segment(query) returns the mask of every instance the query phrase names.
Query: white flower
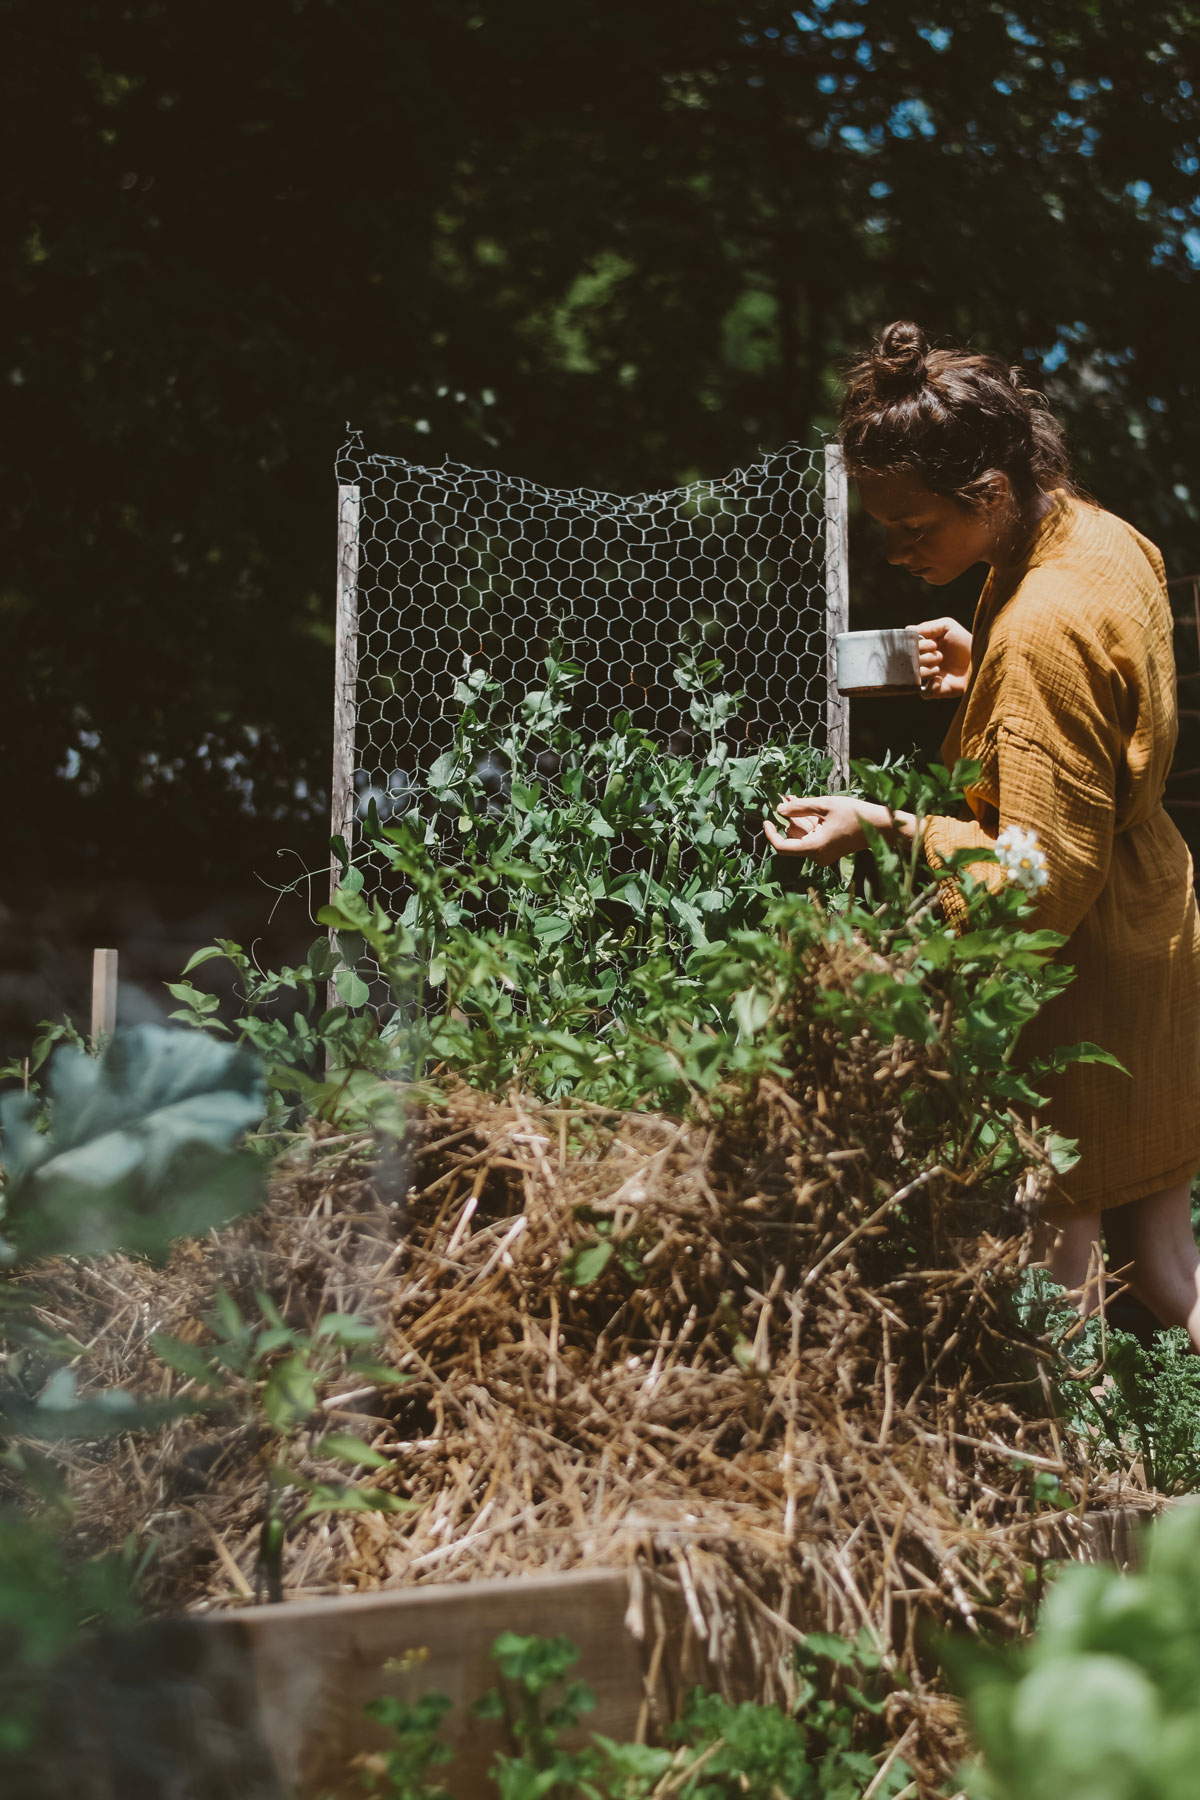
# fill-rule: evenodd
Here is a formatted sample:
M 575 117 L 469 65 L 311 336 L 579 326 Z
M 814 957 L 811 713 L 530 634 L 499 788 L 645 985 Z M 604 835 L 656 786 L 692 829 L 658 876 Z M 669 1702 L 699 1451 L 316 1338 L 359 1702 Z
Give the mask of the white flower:
M 1031 897 L 1048 884 L 1049 876 L 1045 855 L 1039 846 L 1036 832 L 1012 824 L 999 833 L 995 845 L 997 857 L 1007 874 L 1008 880 L 1019 886 Z

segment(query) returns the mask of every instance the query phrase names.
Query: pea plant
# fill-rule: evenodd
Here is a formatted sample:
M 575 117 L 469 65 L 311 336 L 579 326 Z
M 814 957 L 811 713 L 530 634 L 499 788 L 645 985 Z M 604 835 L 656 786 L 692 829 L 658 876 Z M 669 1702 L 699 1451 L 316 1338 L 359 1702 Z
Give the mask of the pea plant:
M 263 974 L 238 946 L 224 942 L 197 953 L 184 976 L 218 955 L 235 964 L 247 1007 L 233 1027 L 265 1051 L 279 1108 L 304 1106 L 339 1123 L 395 1119 L 397 1086 L 449 1071 L 495 1092 L 515 1081 L 544 1098 L 575 1097 L 615 1106 L 704 1112 L 767 1073 L 787 1079 L 813 1026 L 916 1046 L 916 1066 L 938 1064 L 937 1082 L 915 1077 L 904 1103 L 906 1124 L 957 1167 L 1021 1165 L 1017 1109 L 1035 1104 L 1038 1078 L 1074 1059 L 1105 1060 L 1094 1046 L 1072 1046 L 1041 1066 L 1021 1067 L 1015 1052 L 1022 1028 L 1071 975 L 1053 960 L 1062 939 L 1028 927 L 1029 899 L 1014 885 L 995 893 L 960 867 L 970 926 L 958 935 L 943 923 L 934 880 L 916 845 L 903 855 L 873 833 L 870 882 L 849 887 L 845 873 L 768 854 L 761 822 L 787 792 L 823 788 L 829 765 L 810 745 L 773 742 L 751 749 L 735 739 L 738 696 L 721 690 L 719 665 L 688 652 L 675 671 L 692 722 L 689 737 L 663 745 L 618 714 L 604 737 L 586 737 L 571 723 L 579 669 L 556 653 L 546 659 L 542 684 L 512 705 L 486 669 L 466 667 L 457 684 L 454 736 L 402 813 L 383 824 L 371 808 L 355 862 L 339 839 L 341 886 L 318 918 L 333 936 L 314 945 L 304 968 Z M 972 772 L 855 766 L 857 791 L 920 815 L 956 807 Z M 221 1031 L 215 998 L 177 984 L 186 1022 Z M 367 880 L 385 858 L 403 901 L 389 911 Z M 341 1004 L 325 1009 L 322 981 L 333 975 Z M 833 981 L 811 977 L 820 961 L 840 971 Z M 1066 1143 L 1050 1145 L 1061 1163 L 1073 1154 Z
M 546 659 L 543 684 L 511 707 L 485 669 L 466 669 L 456 686 L 455 739 L 409 796 L 409 813 L 382 826 L 372 807 L 354 864 L 336 838 L 344 875 L 333 905 L 318 915 L 333 937 L 315 942 L 303 966 L 262 972 L 242 947 L 226 939 L 197 952 L 172 990 L 179 1020 L 217 1034 L 233 1029 L 267 1057 L 278 1120 L 299 1103 L 343 1120 L 353 1109 L 387 1107 L 380 1076 L 418 1077 L 429 1068 L 451 1066 L 485 1085 L 521 1074 L 550 1096 L 572 1091 L 583 1081 L 633 1103 L 713 1085 L 728 1033 L 723 999 L 694 958 L 719 949 L 735 931 L 759 925 L 782 888 L 761 836 L 762 817 L 787 792 L 825 786 L 829 761 L 806 743 L 771 742 L 750 750 L 735 739 L 738 695 L 720 690 L 720 665 L 688 653 L 675 671 L 693 729 L 666 747 L 619 713 L 609 734 L 588 738 L 570 724 L 580 669 L 555 653 Z M 233 965 L 243 1006 L 231 1026 L 192 976 L 216 957 Z M 686 1070 L 651 1046 L 694 1027 L 714 1039 Z M 395 916 L 384 909 L 367 882 L 383 856 L 408 895 Z M 323 986 L 332 975 L 341 1004 L 325 1008 Z M 385 989 L 392 1016 L 380 1025 L 375 1008 Z M 820 871 L 809 871 L 814 892 L 830 885 Z M 328 1061 L 340 1072 L 333 1084 L 322 1079 Z

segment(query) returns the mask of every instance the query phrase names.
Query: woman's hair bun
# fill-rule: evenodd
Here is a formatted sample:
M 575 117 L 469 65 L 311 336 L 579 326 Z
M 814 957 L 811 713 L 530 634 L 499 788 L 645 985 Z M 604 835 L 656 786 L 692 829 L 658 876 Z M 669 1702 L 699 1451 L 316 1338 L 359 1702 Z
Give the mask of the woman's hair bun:
M 1070 463 L 1062 433 L 1043 396 L 1030 386 L 1021 370 L 986 352 L 930 346 L 923 330 L 913 321 L 897 320 L 882 330 L 867 354 L 847 367 L 841 417 L 841 442 L 848 470 L 854 475 L 902 475 L 915 478 L 932 492 L 974 505 L 990 477 L 998 470 L 1007 473 L 1023 503 L 1036 493 L 1071 487 Z
M 889 396 L 898 396 L 914 391 L 922 385 L 926 375 L 927 340 L 921 328 L 914 322 L 900 320 L 887 326 L 876 341 L 870 360 L 878 391 Z

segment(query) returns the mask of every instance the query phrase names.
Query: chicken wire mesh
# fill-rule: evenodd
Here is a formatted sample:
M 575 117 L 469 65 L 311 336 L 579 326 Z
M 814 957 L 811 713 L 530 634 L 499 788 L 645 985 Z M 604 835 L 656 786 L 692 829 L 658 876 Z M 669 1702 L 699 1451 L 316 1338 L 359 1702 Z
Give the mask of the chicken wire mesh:
M 589 490 L 555 490 L 515 476 L 445 462 L 433 468 L 366 450 L 355 432 L 338 454 L 339 542 L 333 829 L 349 846 L 373 802 L 381 824 L 414 808 L 434 760 L 454 741 L 456 681 L 467 666 L 486 668 L 513 704 L 541 682 L 545 657 L 554 645 L 582 669 L 572 723 L 585 734 L 603 734 L 621 711 L 675 754 L 686 753 L 689 734 L 688 698 L 672 678 L 679 656 L 689 650 L 722 663 L 722 687 L 743 696 L 728 731 L 732 748 L 783 736 L 829 748 L 835 782 L 844 774 L 849 722 L 831 674 L 833 637 L 846 627 L 845 479 L 837 446 L 792 444 L 721 479 L 698 480 L 676 490 L 625 497 Z M 385 860 L 371 856 L 370 884 L 386 902 L 390 889 Z

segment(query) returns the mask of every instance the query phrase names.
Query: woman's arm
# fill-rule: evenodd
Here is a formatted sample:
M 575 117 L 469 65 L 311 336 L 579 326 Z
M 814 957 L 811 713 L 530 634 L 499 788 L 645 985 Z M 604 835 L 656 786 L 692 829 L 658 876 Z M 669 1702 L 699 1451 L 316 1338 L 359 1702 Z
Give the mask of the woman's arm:
M 872 826 L 893 843 L 912 844 L 916 823 L 914 815 L 902 812 L 893 813 L 883 806 L 843 796 L 823 795 L 799 799 L 790 795 L 776 810 L 788 822 L 784 833 L 769 819 L 765 827 L 768 840 L 778 854 L 808 856 L 825 866 L 867 847 L 863 824 Z M 922 693 L 934 697 L 958 697 L 965 691 L 971 671 L 972 635 L 959 622 L 948 616 L 922 622 L 917 628 L 920 634 L 919 655 Z
M 1115 825 L 1115 761 L 1106 755 L 1098 741 L 1091 769 L 1072 767 L 1074 759 L 1064 755 L 1061 737 L 1034 735 L 1023 721 L 999 725 L 989 736 L 982 763 L 980 790 L 995 797 L 995 832 L 976 822 L 937 817 L 925 820 L 923 840 L 927 860 L 938 873 L 956 851 L 993 848 L 998 832 L 1011 824 L 1035 832 L 1047 863 L 1048 883 L 1037 895 L 1037 925 L 1070 936 L 1098 898 L 1108 878 Z M 1089 714 L 1100 717 L 1081 690 L 1076 691 L 1073 724 L 1082 725 Z M 960 895 L 956 906 L 957 884 L 947 881 L 946 911 L 955 920 L 965 912 Z M 1006 876 L 992 863 L 970 869 L 975 876 L 997 886 Z
M 894 813 L 882 805 L 838 794 L 800 798 L 789 796 L 775 809 L 787 822 L 786 835 L 769 819 L 765 821 L 765 835 L 778 854 L 806 856 L 826 866 L 867 847 L 864 825 L 870 825 L 892 842 L 912 844 L 916 823 L 915 815 L 903 812 Z

